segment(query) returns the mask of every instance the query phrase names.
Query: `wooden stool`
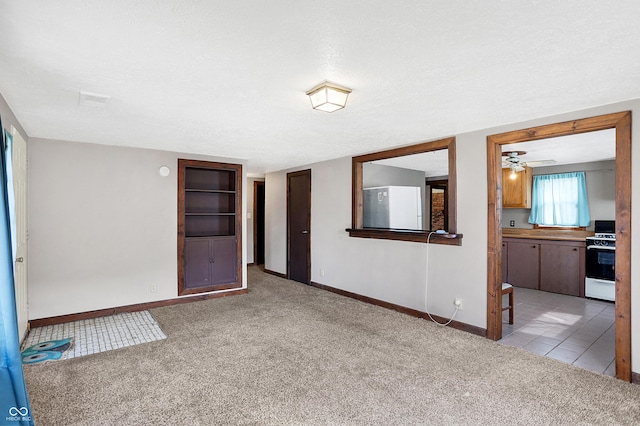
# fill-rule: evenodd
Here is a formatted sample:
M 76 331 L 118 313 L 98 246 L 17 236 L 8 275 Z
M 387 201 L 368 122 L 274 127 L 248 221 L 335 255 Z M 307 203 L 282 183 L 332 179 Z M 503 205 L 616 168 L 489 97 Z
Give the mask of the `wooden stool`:
M 508 294 L 509 305 L 502 308 L 502 311 L 509 310 L 509 324 L 514 324 L 514 300 L 513 285 L 506 283 L 502 283 L 502 296 Z

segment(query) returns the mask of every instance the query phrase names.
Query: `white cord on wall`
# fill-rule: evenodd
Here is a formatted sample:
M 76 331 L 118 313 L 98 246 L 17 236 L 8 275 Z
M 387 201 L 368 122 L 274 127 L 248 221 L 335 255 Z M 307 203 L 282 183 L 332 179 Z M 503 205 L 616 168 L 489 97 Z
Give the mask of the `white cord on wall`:
M 429 271 L 429 245 L 430 239 L 433 234 L 443 234 L 441 235 L 449 234 L 445 231 L 437 230 L 439 231 L 432 231 L 428 234 L 426 242 L 426 266 L 425 289 L 425 294 L 424 298 L 425 306 L 425 311 L 432 322 L 436 323 L 438 325 L 442 326 L 446 326 L 450 324 L 453 320 L 459 309 L 459 306 L 456 305 L 453 313 L 450 319 L 445 323 L 441 323 L 434 319 L 429 312 L 427 306 L 427 295 L 428 291 Z

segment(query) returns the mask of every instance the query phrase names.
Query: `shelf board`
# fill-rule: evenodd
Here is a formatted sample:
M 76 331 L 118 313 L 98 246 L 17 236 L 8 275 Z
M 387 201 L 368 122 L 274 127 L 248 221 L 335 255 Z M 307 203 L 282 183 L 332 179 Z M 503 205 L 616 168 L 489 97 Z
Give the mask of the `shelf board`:
M 218 239 L 222 239 L 235 238 L 235 234 L 219 234 L 215 235 L 196 235 L 198 236 L 190 235 L 185 235 L 185 239 L 189 240 L 200 239 L 211 239 L 213 238 Z
M 204 189 L 191 189 L 185 188 L 185 192 L 202 193 L 218 193 L 231 194 L 235 194 L 236 192 L 237 191 L 231 190 L 224 190 Z
M 235 216 L 235 213 L 225 213 L 211 212 L 201 213 L 203 212 L 193 213 L 186 212 L 184 216 Z

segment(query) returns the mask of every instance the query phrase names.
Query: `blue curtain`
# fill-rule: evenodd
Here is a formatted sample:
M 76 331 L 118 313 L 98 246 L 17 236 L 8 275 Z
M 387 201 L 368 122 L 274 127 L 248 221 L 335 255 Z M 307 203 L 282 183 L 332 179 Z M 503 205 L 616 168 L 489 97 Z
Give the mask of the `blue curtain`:
M 534 176 L 532 190 L 532 207 L 528 222 L 533 224 L 563 226 L 590 226 L 590 218 L 586 187 L 585 172 L 572 172 L 566 173 Z
M 20 339 L 18 333 L 13 270 L 14 259 L 13 258 L 11 222 L 10 216 L 14 214 L 14 205 L 9 203 L 14 198 L 8 194 L 13 192 L 13 187 L 8 186 L 7 172 L 9 163 L 6 156 L 6 147 L 10 147 L 11 139 L 7 133 L 7 144 L 1 137 L 2 145 L 0 151 L 0 245 L 0 425 L 33 425 L 31 410 L 24 379 L 20 349 Z M 0 135 L 3 128 L 0 121 Z

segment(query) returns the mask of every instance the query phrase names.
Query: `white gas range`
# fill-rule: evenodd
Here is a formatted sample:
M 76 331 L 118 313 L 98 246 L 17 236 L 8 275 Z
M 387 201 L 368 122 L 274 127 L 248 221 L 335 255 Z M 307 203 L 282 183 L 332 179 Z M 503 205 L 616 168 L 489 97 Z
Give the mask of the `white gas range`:
M 605 221 L 595 220 L 595 235 L 591 237 L 586 237 L 586 263 L 585 296 L 587 297 L 611 301 L 615 301 L 615 242 L 616 238 L 615 229 L 615 221 Z

